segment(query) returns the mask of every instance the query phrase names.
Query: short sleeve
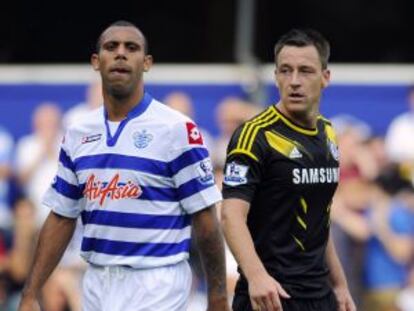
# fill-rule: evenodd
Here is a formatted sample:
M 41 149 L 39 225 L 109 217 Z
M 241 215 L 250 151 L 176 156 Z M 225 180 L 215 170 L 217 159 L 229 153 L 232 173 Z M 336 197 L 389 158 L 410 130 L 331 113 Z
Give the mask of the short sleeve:
M 202 136 L 195 123 L 190 120 L 176 123 L 171 132 L 171 139 L 172 143 L 169 152 L 169 157 L 171 160 L 169 164 L 175 186 L 177 198 L 183 208 L 188 214 L 192 214 L 210 206 L 222 200 L 221 194 L 215 183 L 214 177 L 214 173 L 210 157 L 207 149 L 203 141 Z
M 71 218 L 77 218 L 81 211 L 81 206 L 80 202 L 82 198 L 82 192 L 81 187 L 78 182 L 77 176 L 75 171 L 75 167 L 70 155 L 70 134 L 68 131 L 63 139 L 60 150 L 58 168 L 57 173 L 51 185 L 44 195 L 42 203 L 57 214 Z
M 262 134 L 260 133 L 250 142 L 251 146 L 248 148 L 243 148 L 245 143 L 242 139 L 243 126 L 235 131 L 228 146 L 227 151 L 226 163 L 224 168 L 223 189 L 223 195 L 224 199 L 233 198 L 238 198 L 248 202 L 252 201 L 258 186 L 262 180 L 263 174 L 263 167 L 265 159 L 264 154 L 264 144 Z

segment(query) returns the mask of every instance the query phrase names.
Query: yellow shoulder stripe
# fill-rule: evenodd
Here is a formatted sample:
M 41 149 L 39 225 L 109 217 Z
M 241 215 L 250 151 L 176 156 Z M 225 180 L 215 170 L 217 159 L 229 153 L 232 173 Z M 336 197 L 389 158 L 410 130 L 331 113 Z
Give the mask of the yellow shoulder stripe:
M 249 151 L 252 149 L 254 141 L 258 132 L 261 128 L 263 128 L 275 123 L 279 120 L 279 117 L 275 115 L 274 114 L 270 120 L 264 123 L 259 124 L 254 127 L 253 132 L 250 137 L 248 143 L 247 150 Z
M 246 149 L 247 145 L 248 139 L 254 126 L 266 121 L 270 118 L 274 116 L 274 112 L 270 109 L 266 109 L 265 111 L 255 118 L 250 121 L 246 122 L 243 128 L 240 136 L 238 140 L 237 148 L 240 149 Z

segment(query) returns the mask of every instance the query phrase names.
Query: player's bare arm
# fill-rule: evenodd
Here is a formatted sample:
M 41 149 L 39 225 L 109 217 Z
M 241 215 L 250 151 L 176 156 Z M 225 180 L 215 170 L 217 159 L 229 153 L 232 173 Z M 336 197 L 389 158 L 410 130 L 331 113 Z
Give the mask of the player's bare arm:
M 40 310 L 38 300 L 41 289 L 48 278 L 60 260 L 67 246 L 70 241 L 76 226 L 76 219 L 69 218 L 61 216 L 51 211 L 40 233 L 39 239 L 36 250 L 33 264 L 24 288 L 21 302 L 19 307 L 19 311 L 27 311 Z
M 243 200 L 233 198 L 224 200 L 222 210 L 222 223 L 224 232 L 227 242 L 249 283 L 249 293 L 253 310 L 282 310 L 279 296 L 285 298 L 291 298 L 288 294 L 277 281 L 268 274 L 255 250 L 253 241 L 246 224 L 247 216 L 250 207 L 249 203 Z
M 356 311 L 356 307 L 354 302 L 350 294 L 347 283 L 345 275 L 335 249 L 332 238 L 333 237 L 329 236 L 328 242 L 326 250 L 326 259 L 328 267 L 330 271 L 330 277 L 333 287 L 334 292 L 338 303 L 338 310 L 349 311 Z
M 207 282 L 208 290 L 208 311 L 230 310 L 228 305 L 226 283 L 226 274 L 224 248 L 223 240 L 217 218 L 215 205 L 198 212 L 193 215 L 193 224 L 195 236 Z

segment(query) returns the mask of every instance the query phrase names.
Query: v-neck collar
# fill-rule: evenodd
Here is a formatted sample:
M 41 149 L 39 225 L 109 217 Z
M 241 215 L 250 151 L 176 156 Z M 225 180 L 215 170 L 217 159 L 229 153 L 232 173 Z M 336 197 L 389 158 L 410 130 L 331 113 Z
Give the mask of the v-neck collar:
M 107 146 L 111 147 L 115 145 L 122 131 L 128 122 L 144 113 L 149 106 L 152 100 L 152 96 L 145 92 L 140 102 L 127 114 L 126 118 L 121 121 L 116 131 L 113 136 L 111 134 L 108 117 L 108 113 L 104 106 L 104 116 L 106 131 L 106 140 Z

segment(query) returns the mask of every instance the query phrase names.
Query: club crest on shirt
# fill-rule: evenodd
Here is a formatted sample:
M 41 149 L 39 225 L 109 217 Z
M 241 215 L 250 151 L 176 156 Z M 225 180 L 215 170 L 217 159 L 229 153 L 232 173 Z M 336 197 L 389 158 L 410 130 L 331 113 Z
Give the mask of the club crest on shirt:
M 100 140 L 102 136 L 102 134 L 92 134 L 94 135 L 85 136 L 82 138 L 82 142 L 80 143 L 84 144 L 94 142 Z
M 214 184 L 214 178 L 213 167 L 210 159 L 207 159 L 200 161 L 197 167 L 197 170 L 199 174 L 199 176 L 198 180 L 201 184 L 205 185 L 209 185 Z
M 333 142 L 329 140 L 328 141 L 328 146 L 331 154 L 336 161 L 339 161 L 339 153 L 338 146 Z
M 247 182 L 247 173 L 249 168 L 248 166 L 239 164 L 235 162 L 231 162 L 226 165 L 225 174 L 223 183 L 229 186 L 236 186 L 244 184 L 248 183 Z
M 195 124 L 190 122 L 187 122 L 186 124 L 188 139 L 189 144 L 195 144 L 202 145 L 203 143 L 202 135 L 201 134 L 199 130 Z
M 141 131 L 137 131 L 133 133 L 133 139 L 135 147 L 136 147 L 139 149 L 141 149 L 146 148 L 153 139 L 153 135 L 146 130 L 147 129 L 145 129 Z

